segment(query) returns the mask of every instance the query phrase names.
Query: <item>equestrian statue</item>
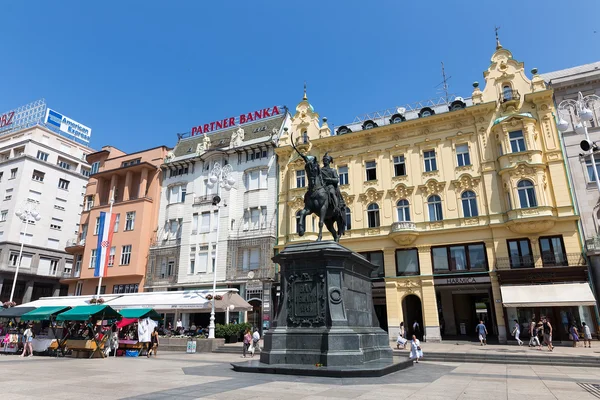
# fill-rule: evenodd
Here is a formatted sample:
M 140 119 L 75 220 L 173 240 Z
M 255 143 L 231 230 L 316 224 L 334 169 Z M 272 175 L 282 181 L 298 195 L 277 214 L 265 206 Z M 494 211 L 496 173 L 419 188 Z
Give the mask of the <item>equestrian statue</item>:
M 303 236 L 305 232 L 305 221 L 307 215 L 316 214 L 319 218 L 319 229 L 317 241 L 322 241 L 323 223 L 331 233 L 335 241 L 339 242 L 340 237 L 344 235 L 346 227 L 345 220 L 345 212 L 346 206 L 338 186 L 339 182 L 339 178 L 336 170 L 329 165 L 333 162 L 333 158 L 326 153 L 323 157 L 323 167 L 321 168 L 315 156 L 302 154 L 295 146 L 292 133 L 291 138 L 292 146 L 304 161 L 306 174 L 308 181 L 308 190 L 305 194 L 304 199 L 304 209 L 300 211 L 299 220 L 297 226 L 299 236 Z M 337 226 L 337 232 L 334 226 L 334 222 Z

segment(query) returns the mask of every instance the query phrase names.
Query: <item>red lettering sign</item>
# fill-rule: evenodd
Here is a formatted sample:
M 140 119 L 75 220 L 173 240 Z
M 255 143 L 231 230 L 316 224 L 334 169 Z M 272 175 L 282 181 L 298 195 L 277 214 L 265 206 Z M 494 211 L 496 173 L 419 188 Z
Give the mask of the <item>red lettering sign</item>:
M 9 112 L 0 116 L 0 128 L 2 128 L 11 125 L 13 122 L 13 118 L 15 113 L 16 112 L 13 111 Z
M 230 117 L 222 120 L 212 122 L 209 124 L 202 124 L 191 128 L 191 136 L 207 133 L 217 130 L 234 127 L 236 124 L 236 117 Z M 237 120 L 238 120 L 237 124 L 241 125 L 250 122 L 252 122 L 269 117 L 275 116 L 280 114 L 280 109 L 276 106 L 240 115 Z M 2 120 L 0 120 L 0 127 L 2 127 Z

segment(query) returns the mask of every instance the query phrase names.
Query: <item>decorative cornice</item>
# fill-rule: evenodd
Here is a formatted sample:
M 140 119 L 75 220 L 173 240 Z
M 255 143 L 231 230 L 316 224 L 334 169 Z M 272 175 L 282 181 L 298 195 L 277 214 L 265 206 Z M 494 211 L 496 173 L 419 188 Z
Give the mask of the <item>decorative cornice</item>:
M 463 174 L 457 180 L 451 181 L 451 183 L 455 189 L 460 190 L 470 190 L 477 189 L 480 183 L 480 177 L 473 177 L 468 174 Z
M 388 190 L 388 194 L 392 200 L 407 198 L 412 194 L 414 190 L 414 186 L 409 187 L 402 183 L 399 184 L 395 186 L 397 187 Z
M 429 179 L 424 185 L 420 185 L 419 188 L 420 192 L 427 197 L 433 194 L 439 194 L 443 192 L 446 182 L 438 182 L 438 181 L 434 179 Z
M 363 193 L 359 194 L 359 201 L 363 202 L 364 203 L 371 203 L 380 201 L 383 198 L 384 192 L 383 190 L 379 191 L 372 187 L 368 189 Z

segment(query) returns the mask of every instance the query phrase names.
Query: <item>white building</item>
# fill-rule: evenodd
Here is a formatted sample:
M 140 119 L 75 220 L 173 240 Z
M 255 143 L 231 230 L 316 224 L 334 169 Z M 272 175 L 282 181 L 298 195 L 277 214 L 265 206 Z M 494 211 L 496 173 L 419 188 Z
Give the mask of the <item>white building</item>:
M 24 248 L 13 301 L 19 304 L 47 296 L 55 296 L 62 292 L 59 279 L 73 269 L 72 256 L 63 251 L 68 241 L 77 234 L 84 193 L 90 172 L 90 167 L 85 160 L 86 155 L 94 151 L 90 148 L 55 132 L 39 121 L 32 126 L 3 131 L 0 136 L 0 301 L 8 301 L 18 260 L 20 241 L 24 240 Z M 25 235 L 25 223 L 14 213 L 28 205 L 39 211 L 40 221 L 30 220 Z
M 278 176 L 276 156 L 273 150 L 289 120 L 287 109 L 273 109 L 262 115 L 253 114 L 252 122 L 242 123 L 247 116 L 236 119 L 237 125 L 210 133 L 201 133 L 181 139 L 163 165 L 162 191 L 156 239 L 151 246 L 146 282 L 146 290 L 205 289 L 213 286 L 213 268 L 217 275 L 217 286 L 235 288 L 255 309 L 245 317 L 258 328 L 268 326 L 271 306 L 271 285 L 275 277 L 275 266 L 271 260 L 275 243 L 277 187 Z M 216 185 L 210 188 L 209 179 L 216 163 L 232 166 L 231 177 L 235 182 L 229 191 Z M 199 326 L 208 326 L 208 314 L 181 314 L 184 326 L 190 326 L 192 322 Z M 223 322 L 224 310 L 217 310 L 217 322 Z M 244 315 L 231 313 L 230 319 L 239 321 Z M 213 205 L 213 197 L 218 194 L 221 198 L 219 206 Z M 171 315 L 166 320 L 174 320 L 179 316 Z

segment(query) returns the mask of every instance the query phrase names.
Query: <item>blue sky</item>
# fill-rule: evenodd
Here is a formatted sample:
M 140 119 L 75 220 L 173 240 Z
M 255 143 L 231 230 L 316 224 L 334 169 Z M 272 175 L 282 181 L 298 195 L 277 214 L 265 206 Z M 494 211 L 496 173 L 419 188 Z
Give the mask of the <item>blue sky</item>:
M 440 62 L 444 61 L 452 93 L 470 97 L 472 81 L 484 82 L 482 74 L 494 50 L 494 25 L 499 25 L 501 42 L 519 60 L 524 61 L 527 71 L 536 66 L 541 73 L 600 60 L 600 0 L 493 1 L 481 0 L 411 2 L 399 1 L 224 1 L 22 1 L 3 1 L 0 27 L 3 60 L 0 64 L 0 113 L 43 97 L 51 108 L 93 128 L 91 146 L 98 149 L 108 143 L 129 152 L 163 144 L 174 146 L 177 132 L 189 132 L 192 126 L 275 105 L 287 105 L 292 111 L 301 98 L 303 82 L 307 80 L 309 100 L 318 112 L 336 126 L 351 122 L 356 115 L 436 97 L 441 79 Z

